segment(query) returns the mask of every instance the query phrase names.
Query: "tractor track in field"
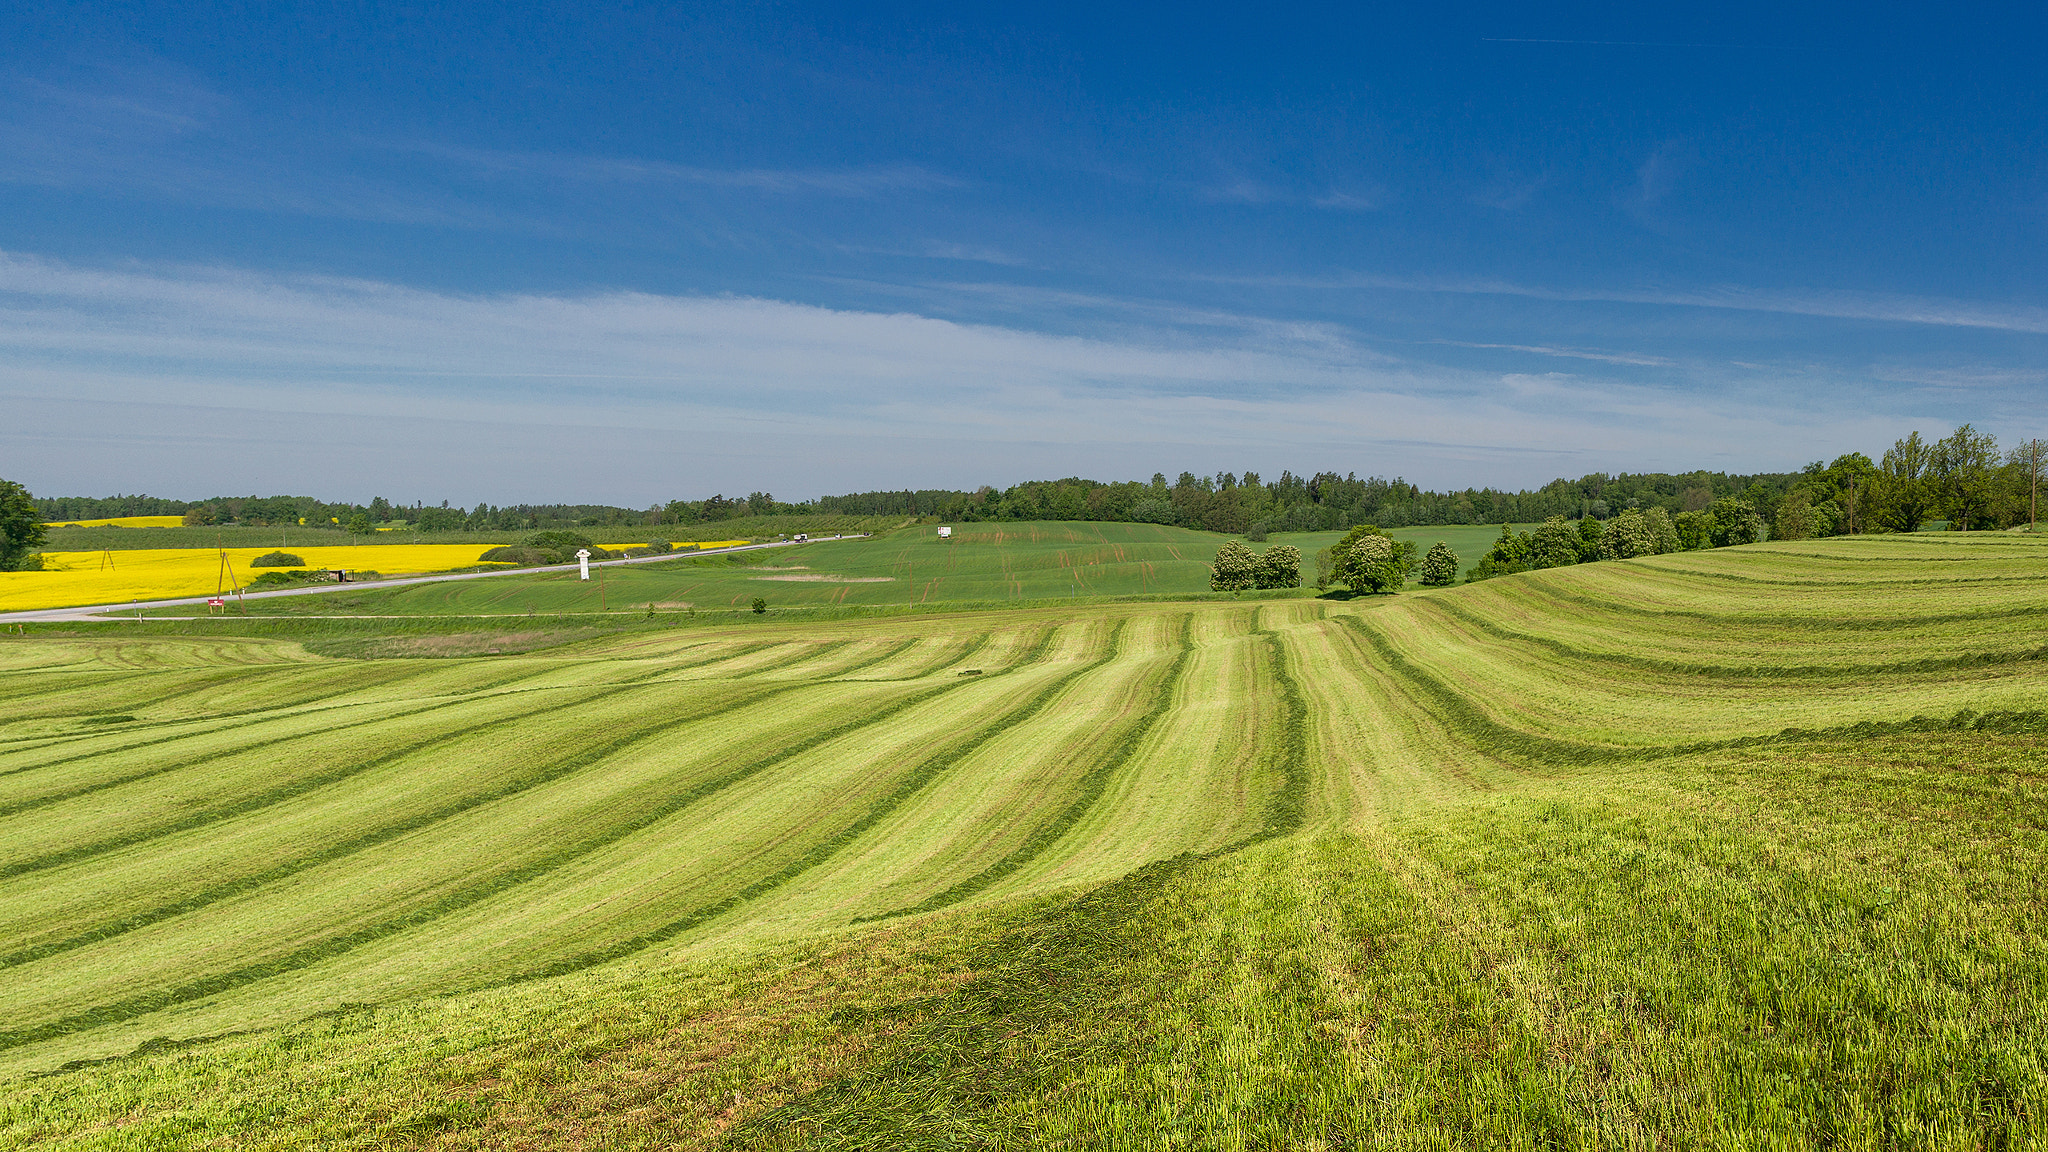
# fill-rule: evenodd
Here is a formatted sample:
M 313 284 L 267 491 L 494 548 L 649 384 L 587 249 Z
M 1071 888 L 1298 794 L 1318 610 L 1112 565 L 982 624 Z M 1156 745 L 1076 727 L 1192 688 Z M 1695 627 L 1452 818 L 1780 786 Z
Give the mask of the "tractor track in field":
M 268 977 L 285 974 L 445 916 L 540 877 L 816 747 L 899 714 L 923 702 L 981 681 L 964 679 L 907 694 L 885 708 L 870 710 L 856 720 L 816 732 L 800 741 L 746 761 L 716 777 L 698 783 L 623 822 L 561 848 L 536 861 L 459 888 L 425 906 L 295 950 L 283 956 L 249 964 L 170 987 L 143 993 L 36 1025 L 0 1030 L 0 1051 L 116 1023 L 237 988 Z M 1025 666 L 1042 656 L 1057 632 L 1049 630 L 1017 666 Z
M 433 699 L 432 703 L 401 711 L 387 711 L 323 728 L 242 743 L 226 749 L 213 749 L 116 777 L 86 783 L 66 790 L 0 806 L 1 818 L 214 761 L 299 740 L 329 736 L 388 721 L 406 719 L 428 713 L 487 701 L 521 691 L 562 691 L 587 690 L 592 686 L 563 686 L 555 688 L 520 689 L 509 686 L 547 673 L 536 671 L 481 687 L 473 694 Z M 317 715 L 322 712 L 372 708 L 389 702 L 367 701 L 294 710 L 285 717 L 263 716 L 238 723 L 208 728 L 196 733 L 179 733 L 8 770 L 0 776 L 9 776 L 176 742 L 272 724 L 283 718 Z M 0 870 L 0 879 L 10 874 Z
M 0 968 L 11 967 L 107 939 L 241 895 L 331 861 L 337 860 L 484 806 L 554 782 L 627 749 L 734 708 L 750 705 L 808 686 L 802 682 L 768 687 L 736 700 L 722 696 L 683 714 L 668 717 L 544 763 L 494 788 L 368 831 L 284 862 L 266 870 L 235 879 L 78 935 L 0 956 Z M 386 764 L 420 750 L 416 747 L 378 758 Z
M 1073 786 L 1075 796 L 1058 812 L 1032 830 L 1020 846 L 974 875 L 912 906 L 858 918 L 857 922 L 888 919 L 936 910 L 967 899 L 1030 863 L 1082 818 L 1099 801 L 1113 776 L 1129 763 L 1172 706 L 1178 688 L 1195 651 L 1191 638 L 1194 617 L 1183 617 L 1176 658 L 1160 675 L 1150 708 L 1126 727 Z M 1010 723 L 1020 723 L 1038 710 L 1039 705 Z
M 1466 606 L 1441 598 L 1427 602 L 1429 607 L 1491 638 L 1539 648 L 1572 661 L 1612 665 L 1679 678 L 1745 680 L 1826 679 L 1950 671 L 1968 668 L 2048 660 L 2048 646 L 1982 651 L 1908 661 L 1860 664 L 1739 664 L 1694 663 L 1587 648 L 1558 639 L 1522 631 L 1486 618 Z
M 0 770 L 0 778 L 169 742 L 271 723 L 280 718 L 391 704 L 391 700 L 368 700 L 334 704 L 320 702 L 359 691 L 353 687 L 279 707 L 245 709 L 184 718 L 137 722 L 131 730 L 216 722 L 225 719 L 250 718 L 239 724 L 229 724 L 101 749 L 73 756 Z M 535 667 L 523 664 L 517 672 L 451 693 L 437 694 L 428 698 L 442 701 L 423 711 L 524 691 L 569 691 L 591 688 L 614 688 L 638 686 L 667 673 L 694 668 L 732 658 L 745 653 L 721 652 L 697 661 L 663 663 L 658 669 L 616 680 L 522 688 L 513 686 L 559 672 L 552 664 Z M 195 758 L 171 767 L 182 767 L 213 756 L 237 754 L 242 751 L 301 737 L 296 736 L 258 742 Z M 50 747 L 59 740 L 70 741 L 90 739 L 103 733 L 85 732 L 55 738 L 40 747 Z M 442 669 L 406 669 L 410 676 L 428 675 Z M 392 681 L 379 681 L 361 690 L 389 687 Z M 746 647 L 745 652 L 757 651 L 775 642 Z M 347 724 L 323 731 L 341 731 L 359 725 Z M 387 713 L 382 719 L 416 713 Z
M 604 950 L 587 952 L 520 975 L 514 981 L 565 974 L 616 959 L 665 941 L 773 891 L 822 864 L 878 824 L 991 739 L 1033 717 L 1070 688 L 1081 677 L 1112 662 L 1116 657 L 1124 624 L 1104 655 L 1075 669 L 1046 686 L 995 721 L 966 736 L 943 751 L 927 757 L 901 779 L 889 793 L 869 806 L 863 815 L 776 872 L 719 901 L 704 906 Z
M 214 712 L 185 717 L 134 721 L 124 727 L 124 731 L 159 729 L 175 725 L 202 724 L 249 718 L 244 724 L 226 724 L 197 733 L 181 734 L 163 739 L 180 739 L 186 736 L 233 730 L 238 727 L 269 722 L 279 716 L 309 715 L 324 711 L 395 703 L 390 699 L 363 700 L 338 704 L 324 703 L 340 697 L 390 687 L 399 680 L 379 680 L 368 685 L 357 685 L 279 705 Z M 149 746 L 162 740 L 148 740 L 74 757 L 1 770 L 0 777 L 70 762 L 74 760 Z M 482 693 L 543 674 L 548 670 L 521 669 L 518 673 L 464 689 L 459 695 Z M 104 733 L 84 732 L 51 737 L 41 747 L 49 747 L 61 742 L 88 739 Z M 146 708 L 150 705 L 127 702 L 103 710 L 109 712 Z M 93 713 L 70 713 L 65 715 L 88 719 Z M 0 750 L 0 755 L 10 755 L 21 749 Z M 420 669 L 410 673 L 415 676 L 425 674 Z

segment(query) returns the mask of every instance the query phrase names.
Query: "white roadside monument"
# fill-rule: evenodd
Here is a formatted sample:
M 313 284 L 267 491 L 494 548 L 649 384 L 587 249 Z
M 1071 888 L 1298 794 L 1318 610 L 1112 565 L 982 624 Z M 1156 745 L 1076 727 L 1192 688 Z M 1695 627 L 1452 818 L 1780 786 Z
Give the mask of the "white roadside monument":
M 592 553 L 587 549 L 579 549 L 576 555 L 579 562 L 580 574 L 580 579 L 586 581 L 590 579 L 589 568 L 589 559 Z

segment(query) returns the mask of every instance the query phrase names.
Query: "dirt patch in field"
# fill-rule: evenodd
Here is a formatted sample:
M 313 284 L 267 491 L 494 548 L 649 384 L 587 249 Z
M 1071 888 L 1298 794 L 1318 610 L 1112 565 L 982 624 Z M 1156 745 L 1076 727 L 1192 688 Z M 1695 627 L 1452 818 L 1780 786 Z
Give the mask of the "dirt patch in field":
M 875 576 L 871 577 L 855 577 L 824 574 L 799 574 L 795 575 L 776 575 L 752 577 L 753 579 L 767 581 L 849 583 L 891 582 L 896 578 Z

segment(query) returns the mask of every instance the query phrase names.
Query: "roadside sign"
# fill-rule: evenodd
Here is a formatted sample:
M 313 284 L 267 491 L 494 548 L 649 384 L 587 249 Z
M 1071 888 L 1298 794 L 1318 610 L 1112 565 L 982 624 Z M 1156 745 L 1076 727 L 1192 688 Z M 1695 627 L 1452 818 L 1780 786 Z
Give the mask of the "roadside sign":
M 207 602 L 208 607 L 213 608 L 222 608 L 226 605 L 224 598 L 218 597 L 213 598 L 209 598 Z

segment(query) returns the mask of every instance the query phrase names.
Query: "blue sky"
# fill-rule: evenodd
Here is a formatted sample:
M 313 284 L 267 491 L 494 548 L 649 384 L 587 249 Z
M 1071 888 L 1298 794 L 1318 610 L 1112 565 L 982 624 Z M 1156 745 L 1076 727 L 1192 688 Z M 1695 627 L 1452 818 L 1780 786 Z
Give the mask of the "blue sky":
M 1000 485 L 1045 476 L 1327 469 L 1512 488 L 1596 470 L 1775 470 L 1970 420 L 2010 441 L 2048 433 L 2048 138 L 2040 64 L 2045 18 L 2010 8 L 1577 5 L 1251 7 L 990 5 L 394 6 L 16 4 L 0 17 L 0 404 L 0 473 L 43 493 L 303 492 L 333 498 L 652 501 L 763 488 L 787 499 L 871 487 Z

